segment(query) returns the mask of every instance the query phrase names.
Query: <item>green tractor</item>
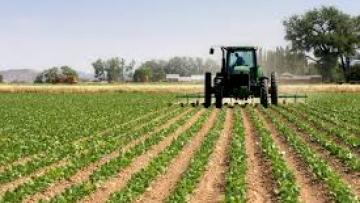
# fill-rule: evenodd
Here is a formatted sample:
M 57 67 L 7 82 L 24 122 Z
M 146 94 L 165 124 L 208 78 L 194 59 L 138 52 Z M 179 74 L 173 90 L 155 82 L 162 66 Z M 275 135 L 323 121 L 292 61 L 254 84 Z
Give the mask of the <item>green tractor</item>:
M 260 102 L 264 107 L 268 108 L 268 98 L 270 94 L 271 104 L 278 105 L 278 91 L 277 80 L 275 72 L 271 73 L 270 84 L 269 88 L 269 78 L 264 75 L 261 67 L 257 63 L 256 47 L 235 47 L 231 46 L 227 47 L 220 47 L 222 54 L 221 72 L 217 72 L 212 85 L 212 77 L 210 72 L 205 73 L 205 83 L 204 106 L 207 108 L 211 106 L 212 96 L 213 94 L 215 97 L 215 102 L 216 108 L 221 108 L 223 104 L 223 98 L 247 99 L 252 98 L 260 98 Z M 210 54 L 214 54 L 214 48 L 210 48 Z

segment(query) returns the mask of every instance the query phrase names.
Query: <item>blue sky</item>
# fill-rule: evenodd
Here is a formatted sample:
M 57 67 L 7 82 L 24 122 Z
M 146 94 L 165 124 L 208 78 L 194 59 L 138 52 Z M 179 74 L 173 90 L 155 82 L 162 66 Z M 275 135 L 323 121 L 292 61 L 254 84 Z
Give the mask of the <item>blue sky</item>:
M 177 55 L 207 57 L 209 46 L 221 44 L 242 45 L 253 45 L 271 48 L 281 45 L 286 45 L 282 23 L 285 18 L 296 13 L 302 13 L 306 10 L 323 5 L 333 5 L 344 11 L 353 15 L 360 15 L 360 0 L 334 0 L 330 1 L 318 0 L 274 0 L 270 1 L 256 0 L 103 0 L 0 0 L 0 70 L 12 68 L 25 68 L 42 69 L 58 65 L 69 65 L 79 70 L 91 72 L 91 63 L 99 57 L 104 58 L 116 56 L 124 57 L 129 60 L 136 59 L 137 63 L 152 58 L 167 58 Z

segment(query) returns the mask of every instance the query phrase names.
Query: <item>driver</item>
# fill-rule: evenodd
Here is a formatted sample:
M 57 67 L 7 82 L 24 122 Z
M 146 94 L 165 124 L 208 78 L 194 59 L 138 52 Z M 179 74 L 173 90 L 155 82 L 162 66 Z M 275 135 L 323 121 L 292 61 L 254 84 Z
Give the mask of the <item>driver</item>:
M 245 64 L 243 63 L 245 63 L 243 58 L 237 53 L 235 53 L 236 61 L 234 65 L 235 66 L 241 66 Z

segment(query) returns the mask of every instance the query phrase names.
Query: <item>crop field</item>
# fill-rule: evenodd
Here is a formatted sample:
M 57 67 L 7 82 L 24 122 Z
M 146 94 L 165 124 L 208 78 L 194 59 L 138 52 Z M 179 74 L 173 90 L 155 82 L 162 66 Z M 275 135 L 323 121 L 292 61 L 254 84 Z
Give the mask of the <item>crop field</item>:
M 265 109 L 260 106 L 226 106 L 221 109 L 171 105 L 176 95 L 172 93 L 158 93 L 115 92 L 111 93 L 61 93 L 57 94 L 43 93 L 1 93 L 0 98 L 0 202 L 183 202 L 359 202 L 360 192 L 360 94 L 352 93 L 324 93 L 311 95 L 306 103 L 275 106 Z

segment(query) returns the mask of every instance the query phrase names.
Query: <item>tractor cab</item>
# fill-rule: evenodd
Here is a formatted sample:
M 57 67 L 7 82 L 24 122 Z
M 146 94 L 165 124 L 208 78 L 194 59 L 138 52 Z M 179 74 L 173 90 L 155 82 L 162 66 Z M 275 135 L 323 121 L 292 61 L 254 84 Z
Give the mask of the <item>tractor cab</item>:
M 211 100 L 211 95 L 214 94 L 216 101 L 216 107 L 222 107 L 222 98 L 248 99 L 250 97 L 260 97 L 261 103 L 265 106 L 267 106 L 268 88 L 267 82 L 268 78 L 264 76 L 261 68 L 257 63 L 256 47 L 243 47 L 227 46 L 229 47 L 222 46 L 220 48 L 222 52 L 222 58 L 221 71 L 216 74 L 213 84 L 211 81 L 211 73 L 205 73 L 205 105 L 206 107 L 210 106 Z M 273 85 L 272 90 L 273 94 L 272 103 L 277 103 L 277 89 L 275 81 L 275 74 L 272 74 Z M 210 54 L 214 54 L 214 48 L 210 48 Z

